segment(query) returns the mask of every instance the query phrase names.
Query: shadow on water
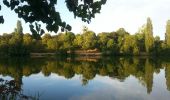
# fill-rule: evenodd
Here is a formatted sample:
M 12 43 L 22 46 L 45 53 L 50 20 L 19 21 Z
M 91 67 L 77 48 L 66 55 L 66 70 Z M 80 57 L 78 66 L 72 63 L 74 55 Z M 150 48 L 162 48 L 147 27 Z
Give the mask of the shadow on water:
M 47 77 L 51 75 L 51 73 L 57 74 L 59 76 L 63 76 L 67 79 L 71 79 L 72 78 L 76 75 L 81 75 L 81 81 L 83 86 L 88 84 L 89 80 L 93 80 L 97 74 L 98 75 L 111 77 L 110 78 L 119 80 L 120 82 L 124 82 L 124 80 L 130 76 L 133 76 L 138 79 L 141 84 L 146 87 L 148 95 L 152 92 L 153 82 L 153 77 L 154 73 L 159 73 L 161 69 L 165 69 L 165 76 L 166 80 L 167 90 L 170 90 L 170 61 L 167 59 L 163 59 L 149 58 L 143 57 L 137 58 L 123 58 L 119 57 L 121 58 L 106 58 L 90 59 L 86 58 L 82 59 L 73 59 L 67 58 L 63 59 L 49 58 L 50 59 L 42 58 L 30 58 L 26 59 L 20 58 L 11 58 L 1 59 L 0 62 L 0 73 L 3 77 L 8 76 L 12 77 L 14 79 L 10 80 L 4 80 L 2 77 L 0 80 L 0 97 L 2 98 L 6 96 L 10 96 L 14 97 L 14 95 L 19 95 L 17 96 L 23 95 L 21 91 L 22 91 L 22 85 L 24 85 L 22 81 L 23 76 L 27 77 L 33 74 L 37 74 L 41 72 L 43 73 L 43 75 Z

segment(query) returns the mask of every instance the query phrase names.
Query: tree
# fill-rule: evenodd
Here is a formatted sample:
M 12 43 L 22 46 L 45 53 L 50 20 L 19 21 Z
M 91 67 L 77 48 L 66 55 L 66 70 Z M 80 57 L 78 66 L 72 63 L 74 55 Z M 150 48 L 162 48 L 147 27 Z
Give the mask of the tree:
M 106 46 L 108 42 L 109 39 L 108 35 L 110 34 L 106 33 L 102 32 L 104 33 L 100 33 L 97 35 L 99 47 L 102 51 L 105 51 L 107 48 L 107 46 Z M 111 47 L 110 43 L 109 44 Z
M 126 31 L 124 28 L 119 28 L 116 32 L 118 38 L 117 39 L 117 43 L 119 50 L 120 54 L 121 53 L 124 51 L 122 49 L 124 48 L 122 47 L 124 42 L 124 38 L 130 34 L 127 32 Z
M 51 50 L 56 51 L 59 49 L 59 44 L 56 38 L 51 38 L 53 39 L 49 39 L 47 42 L 47 49 Z
M 139 49 L 141 52 L 145 52 L 146 51 L 145 46 L 145 31 L 146 27 L 145 29 L 146 25 L 143 25 L 135 35 L 136 40 L 137 38 L 137 43 L 139 47 Z
M 73 42 L 75 38 L 75 37 L 74 33 L 70 32 L 66 32 L 64 33 L 60 33 L 58 36 L 58 40 L 59 38 L 58 42 L 59 41 L 61 45 L 60 44 L 60 49 L 63 50 L 69 50 L 73 48 Z
M 27 52 L 28 53 L 32 50 L 33 46 L 33 40 L 32 36 L 28 33 L 26 33 L 25 35 L 24 33 L 23 40 L 23 45 L 26 53 Z
M 139 46 L 139 50 L 142 52 L 145 52 L 145 34 L 144 33 L 142 34 L 136 34 L 135 37 L 137 40 L 137 45 Z
M 124 42 L 122 47 L 123 51 L 123 53 L 128 54 L 130 54 L 132 50 L 131 43 L 132 37 L 131 36 L 127 36 L 124 38 Z
M 152 22 L 150 18 L 149 19 L 148 17 L 147 22 L 145 29 L 145 45 L 146 51 L 147 53 L 151 53 L 152 49 L 153 51 L 154 42 L 153 33 L 153 29 Z
M 65 44 L 63 44 L 65 49 L 69 50 L 73 49 L 73 42 L 75 38 L 75 37 L 74 33 L 70 32 L 66 32 L 65 34 L 64 43 Z
M 139 49 L 137 44 L 137 40 L 135 36 L 133 35 L 129 35 L 124 38 L 124 42 L 122 47 L 123 51 L 123 53 L 128 54 L 138 55 L 139 53 Z
M 155 43 L 154 48 L 154 52 L 155 54 L 159 54 L 161 50 L 161 44 L 160 37 L 158 36 L 156 36 L 154 40 L 154 45 Z
M 23 44 L 22 46 L 23 42 L 23 30 L 22 26 L 21 21 L 17 21 L 17 26 L 14 31 L 10 40 L 9 41 L 10 46 L 9 50 L 9 54 L 12 55 L 23 55 L 24 51 L 23 50 Z
M 170 49 L 170 20 L 167 21 L 166 29 L 165 38 L 165 42 L 168 48 L 169 47 Z
M 14 36 L 18 41 L 19 42 L 21 43 L 23 39 L 23 30 L 21 21 L 18 20 L 17 22 L 17 26 L 15 30 L 14 29 L 14 33 L 15 31 Z
M 118 48 L 116 44 L 114 39 L 109 39 L 106 46 L 107 47 L 107 51 L 108 51 L 113 54 L 118 54 L 119 53 Z
M 96 45 L 97 41 L 97 38 L 95 33 L 91 31 L 87 30 L 89 31 L 86 31 L 86 32 L 82 34 L 83 41 L 82 45 L 82 49 L 86 49 L 84 50 L 90 49 L 94 49 Z
M 49 40 L 53 37 L 49 34 L 44 34 L 44 36 L 42 38 L 42 44 L 45 44 L 46 45 L 48 41 Z
M 9 54 L 8 53 L 9 43 L 9 41 L 12 36 L 13 35 L 5 33 L 1 36 L 0 37 L 0 54 L 5 55 Z
M 134 46 L 133 49 L 133 55 L 139 55 L 140 51 L 138 47 L 136 46 Z
M 60 13 L 58 12 L 57 11 L 55 7 L 57 4 L 57 0 L 3 0 L 3 4 L 5 5 L 17 14 L 18 14 L 18 17 L 24 19 L 26 23 L 27 22 L 32 23 L 38 21 L 40 21 L 46 24 L 46 27 L 48 31 L 52 31 L 57 32 L 60 26 L 62 30 L 64 29 L 71 30 L 71 26 L 67 24 L 60 18 Z M 106 0 L 95 1 L 91 0 L 65 0 L 65 3 L 69 11 L 73 13 L 75 17 L 79 17 L 84 21 L 89 23 L 90 22 L 92 18 L 94 18 L 96 13 L 100 13 L 101 7 L 103 5 L 106 3 Z M 3 16 L 0 16 L 0 23 L 3 23 L 4 21 Z M 1 9 L 1 4 L 0 6 L 0 11 Z
M 106 46 L 108 50 L 113 50 L 113 49 L 115 46 L 114 40 L 113 39 L 109 39 Z
M 123 37 L 130 34 L 127 32 L 126 31 L 124 28 L 119 28 L 116 32 L 119 36 Z
M 83 39 L 82 35 L 78 34 L 75 36 L 75 38 L 73 42 L 74 47 L 81 49 L 79 48 L 81 48 L 83 43 Z

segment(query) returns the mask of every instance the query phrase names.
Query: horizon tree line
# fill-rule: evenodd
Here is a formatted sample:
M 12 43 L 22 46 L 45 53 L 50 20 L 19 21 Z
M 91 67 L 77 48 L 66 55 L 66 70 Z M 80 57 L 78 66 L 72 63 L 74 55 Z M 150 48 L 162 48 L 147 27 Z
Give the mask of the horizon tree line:
M 53 36 L 47 33 L 43 35 L 44 31 L 41 29 L 41 25 L 37 24 L 36 24 L 34 29 L 34 26 L 30 26 L 30 27 L 32 34 L 27 33 L 23 35 L 23 28 L 21 22 L 22 21 L 17 21 L 17 25 L 13 32 L 9 34 L 5 33 L 2 35 L 0 35 L 0 54 L 2 55 L 17 56 L 21 56 L 28 55 L 32 52 L 45 52 L 66 53 L 67 51 L 71 51 L 73 52 L 77 50 L 87 51 L 90 50 L 96 50 L 96 52 L 102 52 L 103 54 L 110 55 L 165 55 L 170 54 L 170 20 L 167 21 L 165 36 L 165 40 L 160 40 L 159 36 L 154 37 L 153 34 L 153 27 L 152 22 L 150 18 L 147 18 L 147 22 L 139 30 L 139 31 L 132 35 L 125 30 L 124 28 L 121 28 L 114 32 L 102 32 L 97 34 L 86 27 L 84 27 L 81 34 L 74 34 L 73 32 L 69 32 L 69 31 L 59 33 Z

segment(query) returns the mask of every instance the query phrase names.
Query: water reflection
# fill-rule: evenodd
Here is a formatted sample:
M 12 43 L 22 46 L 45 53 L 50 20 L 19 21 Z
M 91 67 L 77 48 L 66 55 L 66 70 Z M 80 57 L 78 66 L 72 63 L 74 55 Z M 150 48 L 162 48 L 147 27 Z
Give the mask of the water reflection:
M 1 59 L 0 64 L 0 75 L 5 76 L 9 76 L 13 78 L 16 83 L 17 88 L 22 89 L 22 85 L 23 87 L 27 83 L 23 79 L 24 76 L 26 80 L 27 78 L 28 77 L 32 77 L 32 75 L 39 75 L 41 72 L 45 77 L 50 78 L 51 76 L 58 75 L 55 77 L 62 76 L 66 79 L 73 79 L 78 76 L 77 80 L 81 80 L 81 84 L 82 86 L 76 91 L 82 92 L 81 90 L 84 86 L 87 90 L 90 79 L 91 80 L 93 80 L 94 84 L 92 87 L 98 86 L 98 88 L 102 87 L 104 85 L 97 83 L 96 79 L 100 79 L 100 81 L 104 81 L 105 85 L 109 83 L 108 78 L 115 81 L 114 85 L 117 82 L 119 82 L 118 86 L 121 83 L 129 85 L 129 83 L 126 83 L 128 79 L 130 79 L 132 83 L 133 81 L 138 80 L 136 83 L 140 84 L 144 87 L 146 88 L 145 93 L 146 93 L 151 96 L 152 96 L 152 91 L 154 87 L 160 87 L 158 86 L 154 86 L 154 74 L 159 75 L 161 71 L 165 73 L 164 77 L 166 78 L 166 82 L 167 90 L 170 90 L 170 61 L 158 59 L 140 58 L 118 58 L 106 59 L 106 58 L 95 60 L 91 60 L 89 61 L 88 59 L 84 60 L 78 59 L 80 60 L 73 60 L 67 59 L 63 60 L 55 59 L 44 59 L 40 58 L 36 59 L 19 59 L 14 58 L 16 59 Z M 65 84 L 70 81 L 72 82 L 76 82 L 74 80 L 65 80 L 63 84 Z M 50 84 L 50 82 L 54 82 L 55 81 L 51 81 L 49 82 L 45 82 L 42 84 Z M 116 97 L 111 97 L 110 99 L 114 99 Z M 62 93 L 60 89 L 57 91 Z M 77 97 L 73 99 L 81 99 Z M 109 93 L 110 89 L 106 92 Z M 136 98 L 129 98 L 132 99 L 138 99 Z M 70 97 L 73 94 L 69 94 Z M 68 86 L 68 88 L 72 88 L 70 87 Z M 94 96 L 98 96 L 96 95 L 94 94 Z M 31 85 L 30 88 L 32 88 Z M 167 96 L 170 97 L 170 95 Z M 155 83 L 157 82 L 156 80 Z M 131 87 L 134 88 L 136 87 Z M 145 90 L 140 90 L 143 91 Z M 63 93 L 62 96 L 64 95 Z M 127 94 L 126 97 L 128 96 Z

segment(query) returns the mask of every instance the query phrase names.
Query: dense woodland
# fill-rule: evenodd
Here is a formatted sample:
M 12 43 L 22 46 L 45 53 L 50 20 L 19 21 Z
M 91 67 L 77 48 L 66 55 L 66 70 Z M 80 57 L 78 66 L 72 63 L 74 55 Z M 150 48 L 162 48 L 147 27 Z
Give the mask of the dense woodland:
M 37 27 L 31 26 L 30 27 L 32 34 L 26 33 L 24 35 L 22 26 L 21 21 L 18 21 L 16 27 L 12 33 L 4 33 L 0 37 L 0 53 L 1 55 L 12 56 L 23 56 L 28 55 L 32 52 L 36 52 L 40 53 L 45 52 L 52 52 L 57 54 L 61 54 L 65 53 L 65 54 L 69 51 L 73 52 L 79 50 L 79 51 L 92 52 L 101 52 L 102 54 L 113 55 L 166 55 L 170 54 L 170 20 L 167 21 L 165 36 L 165 40 L 160 40 L 159 36 L 154 37 L 153 34 L 153 29 L 152 22 L 150 18 L 148 18 L 146 24 L 143 25 L 136 34 L 132 35 L 125 30 L 124 28 L 121 28 L 114 32 L 108 32 L 96 33 L 90 30 L 86 27 L 85 26 L 80 34 L 75 34 L 71 32 L 66 31 L 52 36 L 52 35 L 45 33 L 41 31 L 41 26 L 37 24 L 35 26 Z

